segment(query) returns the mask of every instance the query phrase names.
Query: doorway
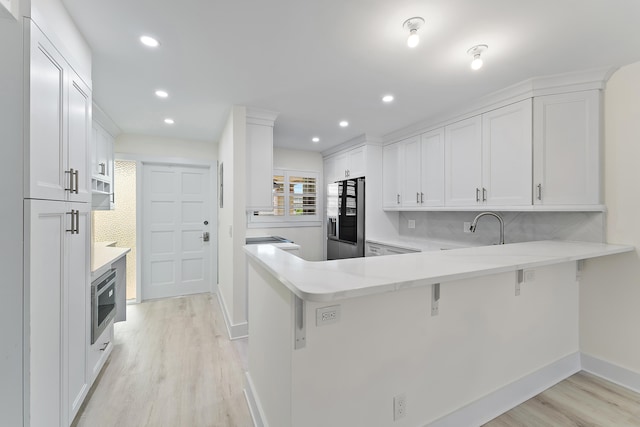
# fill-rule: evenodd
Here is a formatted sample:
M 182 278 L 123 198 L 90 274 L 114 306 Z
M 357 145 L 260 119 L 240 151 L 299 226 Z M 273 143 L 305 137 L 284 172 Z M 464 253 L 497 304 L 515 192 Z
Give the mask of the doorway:
M 143 163 L 142 202 L 142 300 L 209 292 L 213 290 L 211 278 L 216 276 L 212 271 L 212 246 L 216 241 L 212 233 L 216 228 L 216 223 L 212 219 L 212 191 L 211 172 L 209 167 Z

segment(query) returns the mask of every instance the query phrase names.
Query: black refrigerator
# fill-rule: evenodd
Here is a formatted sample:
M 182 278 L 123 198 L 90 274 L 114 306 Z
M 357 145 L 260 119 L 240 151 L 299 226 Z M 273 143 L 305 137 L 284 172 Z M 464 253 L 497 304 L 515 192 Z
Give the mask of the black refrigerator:
M 365 210 L 364 206 L 365 190 L 365 178 L 359 178 L 340 181 L 328 185 L 327 192 L 327 260 L 360 257 L 364 256 L 364 223 Z

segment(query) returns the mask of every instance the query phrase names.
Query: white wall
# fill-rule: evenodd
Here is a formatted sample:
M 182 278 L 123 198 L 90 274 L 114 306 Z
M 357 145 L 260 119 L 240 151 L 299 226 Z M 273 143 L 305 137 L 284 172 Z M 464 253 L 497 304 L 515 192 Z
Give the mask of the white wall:
M 640 281 L 640 260 L 637 253 L 591 260 L 587 263 L 581 284 L 580 302 L 581 318 L 581 349 L 584 353 L 640 374 Z M 605 201 L 608 209 L 607 220 L 607 242 L 640 246 L 640 144 L 640 61 L 620 69 L 609 80 L 605 93 Z
M 23 133 L 23 84 L 24 80 L 23 59 L 23 22 L 10 19 L 0 19 L 0 56 L 2 63 L 0 67 L 0 125 L 0 139 L 2 146 L 2 153 L 0 157 L 0 193 L 5 206 L 0 223 L 0 233 L 4 244 L 0 246 L 0 264 L 2 271 L 2 283 L 0 287 L 0 425 L 7 426 L 23 425 L 23 335 L 24 331 L 23 312 L 23 141 L 26 136 Z M 21 5 L 28 9 L 28 0 Z
M 140 154 L 153 157 L 176 158 L 183 158 L 216 161 L 218 157 L 218 148 L 216 142 L 187 140 L 167 138 L 146 135 L 130 134 L 121 134 L 116 138 L 115 147 L 115 152 L 125 154 Z
M 310 261 L 318 261 L 323 260 L 323 248 L 325 241 L 322 225 L 311 227 L 255 228 L 253 227 L 247 230 L 247 236 L 275 235 L 284 237 L 289 239 L 300 245 L 300 257 Z M 317 172 L 319 177 L 318 190 L 318 201 L 321 220 L 324 216 L 324 208 L 322 204 L 324 200 L 324 183 L 322 182 L 323 172 L 323 160 L 322 155 L 318 152 L 274 148 L 274 169 L 284 169 Z

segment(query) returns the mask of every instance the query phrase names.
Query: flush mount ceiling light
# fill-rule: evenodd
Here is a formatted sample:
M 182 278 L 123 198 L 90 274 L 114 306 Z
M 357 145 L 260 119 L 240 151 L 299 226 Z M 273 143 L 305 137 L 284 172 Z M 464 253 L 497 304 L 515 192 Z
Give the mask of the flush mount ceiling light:
M 156 96 L 160 98 L 167 98 L 169 93 L 163 90 L 156 90 L 155 93 Z
M 393 101 L 394 99 L 393 95 L 386 95 L 382 97 L 382 101 L 386 103 L 389 103 Z
M 342 121 L 340 121 L 339 124 L 340 127 L 348 127 L 349 124 L 348 121 L 344 120 Z
M 409 35 L 407 39 L 407 43 L 408 47 L 412 48 L 417 46 L 419 42 L 418 30 L 426 21 L 421 17 L 414 17 L 406 20 L 403 24 L 403 28 L 409 32 Z
M 171 125 L 172 125 L 176 122 L 173 119 L 169 118 L 165 118 L 164 121 L 164 123 Z
M 317 143 L 321 140 L 320 139 L 319 137 L 313 137 L 312 140 L 312 142 Z
M 480 69 L 483 65 L 483 61 L 481 55 L 484 51 L 488 49 L 487 45 L 482 44 L 474 46 L 467 51 L 467 54 L 472 55 L 473 59 L 471 63 L 471 69 L 476 70 Z
M 160 43 L 155 38 L 148 36 L 141 36 L 140 39 L 141 42 L 145 45 L 149 47 L 158 47 Z

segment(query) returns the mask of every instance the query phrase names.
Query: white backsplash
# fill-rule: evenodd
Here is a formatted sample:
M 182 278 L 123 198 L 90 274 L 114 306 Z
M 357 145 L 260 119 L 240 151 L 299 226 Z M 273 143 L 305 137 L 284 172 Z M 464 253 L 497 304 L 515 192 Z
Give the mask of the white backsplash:
M 595 242 L 605 242 L 605 214 L 600 212 L 504 212 L 494 211 L 503 217 L 505 225 L 505 243 L 510 243 L 541 240 L 565 240 Z M 399 235 L 403 236 L 433 240 L 444 240 L 463 244 L 480 245 L 488 245 L 498 243 L 499 239 L 499 224 L 498 219 L 488 216 L 479 219 L 475 233 L 464 233 L 463 228 L 463 223 L 472 221 L 479 212 L 401 212 L 399 216 Z M 415 229 L 408 229 L 409 220 L 415 220 Z

